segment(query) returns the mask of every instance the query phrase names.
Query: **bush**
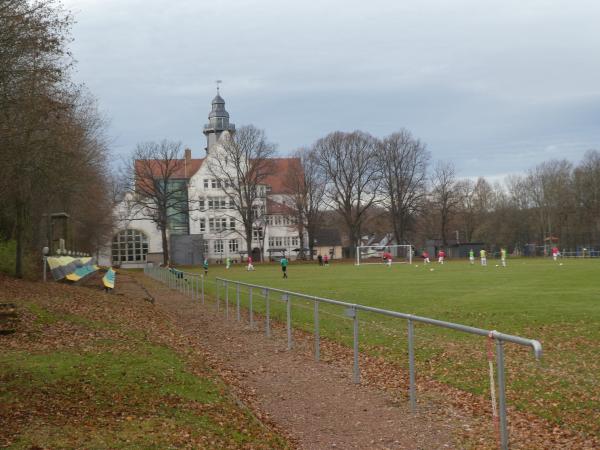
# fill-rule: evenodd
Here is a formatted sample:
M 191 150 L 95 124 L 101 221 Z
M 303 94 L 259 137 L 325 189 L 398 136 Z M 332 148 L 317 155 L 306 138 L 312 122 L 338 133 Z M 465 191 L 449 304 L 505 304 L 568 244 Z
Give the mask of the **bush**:
M 0 240 L 0 272 L 13 276 L 15 276 L 16 252 L 16 240 Z M 41 266 L 38 262 L 38 258 L 33 253 L 29 253 L 26 251 L 23 259 L 24 277 L 28 279 L 36 279 L 40 277 L 41 273 Z

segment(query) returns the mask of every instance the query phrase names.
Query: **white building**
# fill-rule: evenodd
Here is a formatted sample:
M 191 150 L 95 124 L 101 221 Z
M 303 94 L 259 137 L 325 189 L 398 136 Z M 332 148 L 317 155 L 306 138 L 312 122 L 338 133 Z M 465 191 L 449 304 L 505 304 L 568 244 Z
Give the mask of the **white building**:
M 185 259 L 190 264 L 200 264 L 200 258 L 206 256 L 213 262 L 223 261 L 228 257 L 235 261 L 245 260 L 247 255 L 243 224 L 237 211 L 232 208 L 223 183 L 210 172 L 210 159 L 222 156 L 221 142 L 229 133 L 235 133 L 235 126 L 229 122 L 229 115 L 225 109 L 225 102 L 218 93 L 213 100 L 209 120 L 203 131 L 207 138 L 206 157 L 197 159 L 192 158 L 192 151 L 186 148 L 180 169 L 174 178 L 187 184 L 187 193 L 190 210 L 173 221 L 167 233 L 170 243 L 182 242 L 186 254 L 182 256 L 178 245 L 170 245 L 171 259 L 176 262 L 186 258 L 187 252 L 194 242 L 202 242 L 202 248 L 190 250 L 191 260 Z M 288 257 L 296 257 L 299 246 L 299 235 L 284 190 L 284 181 L 291 164 L 300 164 L 297 158 L 273 158 L 273 175 L 268 176 L 260 187 L 264 196 L 255 206 L 265 213 L 255 225 L 252 247 L 252 255 L 255 260 L 277 256 L 285 252 Z M 160 231 L 154 223 L 140 213 L 134 214 L 128 213 L 125 200 L 116 210 L 117 225 L 110 248 L 106 248 L 100 255 L 100 264 L 128 267 L 139 267 L 147 261 L 162 262 L 162 240 Z

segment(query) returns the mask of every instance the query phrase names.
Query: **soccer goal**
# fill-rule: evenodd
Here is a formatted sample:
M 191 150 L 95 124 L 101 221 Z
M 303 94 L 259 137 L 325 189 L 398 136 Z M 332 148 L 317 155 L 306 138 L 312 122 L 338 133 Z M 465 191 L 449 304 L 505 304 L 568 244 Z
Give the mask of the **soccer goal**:
M 411 245 L 389 245 L 385 246 L 358 246 L 356 249 L 356 265 L 371 264 L 380 264 L 385 262 L 383 258 L 385 253 L 391 254 L 392 258 L 392 263 L 405 263 L 412 264 L 413 249 Z

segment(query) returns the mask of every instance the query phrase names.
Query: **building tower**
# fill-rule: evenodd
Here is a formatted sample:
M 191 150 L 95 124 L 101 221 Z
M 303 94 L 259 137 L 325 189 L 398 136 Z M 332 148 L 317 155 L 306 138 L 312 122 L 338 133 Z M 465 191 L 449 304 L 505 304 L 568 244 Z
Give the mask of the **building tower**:
M 209 123 L 204 126 L 203 132 L 207 138 L 207 146 L 205 149 L 208 155 L 210 150 L 218 140 L 223 131 L 235 132 L 235 125 L 229 123 L 229 114 L 225 109 L 225 101 L 220 95 L 218 86 L 217 88 L 217 94 L 212 101 L 212 109 L 208 116 Z

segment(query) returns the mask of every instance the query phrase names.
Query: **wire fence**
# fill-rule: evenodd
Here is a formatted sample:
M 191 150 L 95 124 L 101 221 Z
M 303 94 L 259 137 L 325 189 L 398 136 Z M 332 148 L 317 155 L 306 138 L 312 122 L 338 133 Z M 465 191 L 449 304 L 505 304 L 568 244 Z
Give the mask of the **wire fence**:
M 415 324 L 421 324 L 487 338 L 490 385 L 494 415 L 498 430 L 500 448 L 507 449 L 509 441 L 507 421 L 505 375 L 505 343 L 511 343 L 531 348 L 537 361 L 542 357 L 542 347 L 539 341 L 485 329 L 372 307 L 259 285 L 220 278 L 210 280 L 202 274 L 185 272 L 169 268 L 146 266 L 143 273 L 205 305 L 208 298 L 215 302 L 217 311 L 223 311 L 228 320 L 232 314 L 238 322 L 247 318 L 252 329 L 262 327 L 266 336 L 271 337 L 273 320 L 285 324 L 287 339 L 287 347 L 290 351 L 294 347 L 292 327 L 292 307 L 294 307 L 294 316 L 301 316 L 303 320 L 296 319 L 296 326 L 306 329 L 306 324 L 312 321 L 314 340 L 314 359 L 319 362 L 321 355 L 320 339 L 322 331 L 343 336 L 351 345 L 353 356 L 353 383 L 360 383 L 359 348 L 360 330 L 363 335 L 375 329 L 384 332 L 389 339 L 382 341 L 388 344 L 390 335 L 393 343 L 405 343 L 409 369 L 409 379 L 408 394 L 411 412 L 416 410 Z M 326 331 L 319 322 L 323 315 L 333 317 L 337 320 L 327 322 Z M 448 346 L 448 335 L 442 334 L 436 339 Z M 495 347 L 496 381 L 493 372 L 493 357 Z M 381 323 L 381 318 L 386 318 L 386 324 Z M 496 397 L 499 403 L 496 409 Z

